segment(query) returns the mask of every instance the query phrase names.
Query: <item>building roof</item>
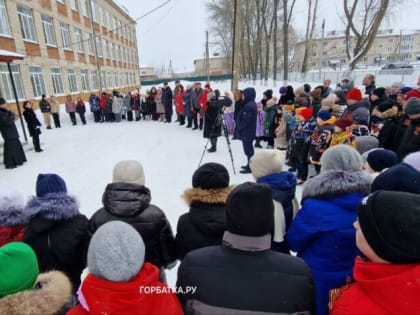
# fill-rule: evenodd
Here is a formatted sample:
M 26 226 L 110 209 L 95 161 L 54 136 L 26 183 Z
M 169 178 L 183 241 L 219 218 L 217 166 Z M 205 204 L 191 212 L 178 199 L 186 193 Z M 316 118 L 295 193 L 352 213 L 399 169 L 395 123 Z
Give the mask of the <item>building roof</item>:
M 8 62 L 6 63 L 12 62 L 15 60 L 23 60 L 26 56 L 14 52 L 1 49 L 0 50 L 0 62 Z

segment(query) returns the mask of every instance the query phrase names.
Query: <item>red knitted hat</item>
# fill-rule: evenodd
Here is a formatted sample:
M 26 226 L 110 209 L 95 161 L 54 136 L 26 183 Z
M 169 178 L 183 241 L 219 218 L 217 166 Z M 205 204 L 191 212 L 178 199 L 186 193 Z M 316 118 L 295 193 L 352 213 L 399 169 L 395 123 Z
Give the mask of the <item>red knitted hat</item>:
M 305 107 L 307 108 L 303 108 L 299 113 L 305 120 L 309 120 L 312 117 L 313 113 L 313 109 L 310 107 Z
M 351 88 L 347 93 L 347 99 L 355 100 L 359 101 L 363 99 L 361 91 L 357 88 Z
M 335 123 L 335 125 L 343 130 L 344 130 L 348 127 L 349 127 L 353 124 L 353 120 L 348 118 L 341 118 L 343 119 L 338 119 Z

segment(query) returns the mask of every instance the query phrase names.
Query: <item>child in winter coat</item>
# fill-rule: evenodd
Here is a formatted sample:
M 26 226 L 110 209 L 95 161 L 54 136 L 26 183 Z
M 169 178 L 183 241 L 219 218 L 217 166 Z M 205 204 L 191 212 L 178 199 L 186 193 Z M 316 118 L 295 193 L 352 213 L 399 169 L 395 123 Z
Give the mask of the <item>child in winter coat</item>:
M 128 224 L 120 221 L 112 221 L 101 226 L 92 237 L 87 254 L 87 272 L 78 291 L 78 297 L 80 304 L 69 311 L 67 315 L 110 314 L 125 314 L 129 315 L 152 314 L 183 314 L 180 304 L 176 296 L 167 285 L 159 281 L 159 268 L 144 261 L 145 255 L 145 246 L 139 233 Z
M 72 99 L 71 95 L 68 95 L 65 104 L 65 109 L 68 114 L 69 114 L 72 125 L 77 125 L 76 116 L 75 117 L 76 109 L 76 104 Z
M 78 96 L 77 99 L 76 106 L 76 110 L 79 115 L 80 118 L 84 126 L 86 124 L 86 120 L 85 115 L 86 109 L 84 100 L 80 97 L 82 96 Z
M 264 127 L 265 111 L 263 110 L 263 106 L 261 102 L 258 102 L 257 105 L 257 116 L 256 139 L 254 147 L 258 148 L 262 148 L 262 146 L 260 143 L 264 138 Z
M 33 140 L 33 144 L 35 152 L 42 152 L 43 150 L 41 149 L 39 136 L 41 133 L 41 129 L 40 131 L 41 124 L 36 115 L 32 107 L 32 103 L 30 101 L 26 101 L 22 104 L 24 108 L 23 115 L 27 124 L 30 135 L 31 136 Z
M 290 135 L 290 128 L 289 124 L 293 118 L 288 112 L 284 112 L 282 108 L 278 106 L 277 111 L 276 124 L 277 126 L 274 132 L 276 137 L 275 140 L 275 148 L 279 149 L 280 150 L 287 150 L 288 142 L 288 138 Z
M 331 136 L 328 143 L 328 147 L 331 147 L 342 144 L 352 145 L 353 141 L 352 143 L 353 138 L 349 129 L 352 126 L 353 122 L 351 119 L 345 118 L 341 118 L 336 121 L 334 125 L 334 132 Z
M 295 196 L 296 186 L 296 177 L 293 173 L 286 171 L 282 171 L 285 159 L 285 153 L 277 150 L 269 150 L 265 149 L 257 152 L 250 160 L 250 165 L 253 176 L 257 183 L 266 184 L 271 187 L 273 195 L 274 209 L 274 224 L 271 233 L 271 249 L 275 251 L 281 252 L 286 254 L 290 254 L 288 245 L 285 239 L 285 234 L 297 212 L 299 208 L 299 204 Z
M 309 159 L 310 163 L 314 165 L 316 171 L 318 175 L 321 167 L 320 161 L 322 154 L 326 150 L 328 146 L 328 142 L 332 135 L 334 131 L 334 125 L 336 121 L 335 116 L 332 116 L 331 112 L 327 110 L 321 110 L 318 114 L 317 121 L 317 125 L 314 130 L 311 136 L 311 142 L 309 152 Z
M 378 191 L 364 199 L 358 208 L 358 218 L 354 225 L 356 232 L 356 244 L 361 253 L 360 257 L 356 257 L 353 272 L 354 282 L 339 289 L 331 291 L 330 298 L 330 315 L 356 314 L 420 314 L 420 306 L 418 298 L 420 292 L 420 287 L 417 283 L 420 276 L 420 252 L 418 244 L 420 243 L 420 195 L 393 191 Z
M 273 97 L 268 100 L 267 100 L 265 108 L 263 109 L 265 113 L 264 122 L 264 136 L 268 143 L 267 149 L 268 148 L 274 148 L 274 140 L 275 136 L 274 132 L 276 128 L 276 123 L 277 109 L 278 107 L 276 103 L 277 103 L 277 97 Z
M 184 109 L 183 98 L 185 94 L 185 91 L 183 86 L 181 85 L 179 85 L 179 87 L 176 91 L 174 98 L 175 107 L 177 116 L 178 117 L 179 125 L 184 125 L 185 123 Z
M 23 197 L 17 190 L 10 188 L 2 188 L 0 191 L 0 247 L 10 242 L 17 241 L 22 241 L 24 233 L 27 223 L 27 219 L 25 216 L 23 211 L 24 207 L 24 201 Z
M 37 258 L 34 252 L 30 246 L 21 242 L 12 242 L 0 247 L 0 315 L 18 315 L 22 314 L 29 315 L 45 315 L 64 314 L 66 311 L 66 305 L 71 297 L 71 285 L 69 279 L 61 272 L 55 271 L 39 274 Z
M 56 128 L 61 128 L 60 117 L 59 112 L 60 114 L 60 105 L 57 101 L 54 95 L 51 95 L 50 101 L 49 102 L 51 106 L 51 114 L 53 117 L 54 124 Z

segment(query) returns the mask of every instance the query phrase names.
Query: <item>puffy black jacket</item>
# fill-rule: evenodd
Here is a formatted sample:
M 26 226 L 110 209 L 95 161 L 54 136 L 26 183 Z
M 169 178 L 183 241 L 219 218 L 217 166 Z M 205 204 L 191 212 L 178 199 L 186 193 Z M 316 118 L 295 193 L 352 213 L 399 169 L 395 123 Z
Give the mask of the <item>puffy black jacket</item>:
M 180 216 L 177 226 L 176 245 L 177 257 L 181 259 L 190 251 L 207 246 L 220 245 L 222 240 L 223 235 L 226 228 L 225 219 L 225 208 L 226 200 L 231 188 L 227 188 L 207 190 L 199 188 L 193 188 L 185 191 L 184 198 L 190 208 L 189 212 Z
M 237 314 L 288 313 L 295 313 L 314 314 L 315 304 L 315 293 L 311 273 L 305 262 L 299 258 L 269 250 L 270 244 L 270 235 L 259 237 L 245 237 L 226 232 L 223 238 L 223 245 L 201 248 L 187 254 L 183 260 L 178 270 L 177 287 L 185 290 L 187 286 L 196 287 L 196 292 L 179 295 L 186 314 Z M 249 239 L 253 239 L 252 251 L 243 249 L 250 244 Z
M 150 190 L 144 186 L 133 184 L 118 182 L 116 183 L 108 184 L 103 195 L 102 200 L 104 207 L 98 210 L 91 218 L 89 224 L 89 229 L 93 233 L 102 225 L 113 220 L 120 220 L 130 224 L 141 234 L 146 247 L 145 260 L 159 267 L 166 267 L 176 260 L 175 247 L 175 241 L 170 224 L 167 219 L 163 211 L 155 205 L 150 204 L 151 198 Z
M 27 205 L 24 212 L 28 216 L 29 220 L 23 241 L 30 245 L 33 249 L 37 256 L 40 271 L 59 270 L 65 273 L 70 279 L 72 283 L 73 292 L 76 292 L 80 284 L 80 276 L 83 270 L 86 266 L 87 251 L 90 239 L 90 235 L 88 229 L 88 219 L 79 213 L 77 202 L 74 197 L 63 194 L 51 194 L 44 197 L 35 197 L 30 200 Z

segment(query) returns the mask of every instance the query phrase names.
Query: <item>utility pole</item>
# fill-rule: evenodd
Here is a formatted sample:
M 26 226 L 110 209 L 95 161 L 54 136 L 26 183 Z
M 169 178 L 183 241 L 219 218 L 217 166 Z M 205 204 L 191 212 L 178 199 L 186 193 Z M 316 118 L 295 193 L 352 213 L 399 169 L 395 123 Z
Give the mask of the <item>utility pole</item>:
M 208 41 L 209 34 L 207 30 L 206 32 L 206 54 L 205 52 L 206 58 L 206 64 L 205 64 L 207 79 L 207 83 L 211 82 L 210 81 L 210 77 L 209 60 L 209 39 Z
M 325 23 L 325 18 L 324 18 L 322 23 L 322 27 L 320 49 L 320 54 L 319 61 L 320 59 L 319 76 L 319 80 L 321 80 L 322 71 L 323 63 L 323 51 L 324 41 Z
M 241 35 L 241 0 L 234 0 L 234 19 L 233 32 L 232 55 L 232 78 L 231 91 L 238 89 L 238 85 L 240 72 L 240 64 L 239 59 Z
M 102 77 L 101 71 L 101 67 L 98 56 L 98 48 L 96 42 L 96 33 L 94 25 L 93 16 L 93 11 L 91 3 L 91 1 L 95 1 L 93 0 L 87 0 L 88 4 L 90 16 L 93 38 L 90 39 L 94 41 L 93 42 L 94 46 L 96 63 L 98 74 L 98 78 L 100 90 L 101 92 L 103 89 L 102 82 L 101 75 Z

